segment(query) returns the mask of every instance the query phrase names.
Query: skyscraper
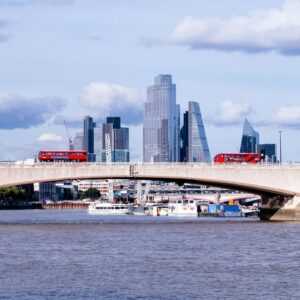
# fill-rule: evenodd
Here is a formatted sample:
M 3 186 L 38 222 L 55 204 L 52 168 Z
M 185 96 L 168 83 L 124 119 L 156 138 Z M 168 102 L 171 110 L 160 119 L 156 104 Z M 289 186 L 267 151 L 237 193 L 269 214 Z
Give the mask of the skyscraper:
M 186 111 L 183 116 L 183 125 L 180 131 L 181 144 L 180 151 L 180 161 L 183 162 L 187 162 L 188 160 L 188 132 L 189 134 L 188 125 L 188 116 L 189 112 L 187 111 Z
M 175 162 L 179 161 L 179 123 L 180 109 L 179 105 L 176 105 L 176 85 L 172 83 L 172 75 L 157 75 L 154 80 L 154 85 L 147 87 L 147 101 L 144 106 L 143 151 L 143 158 L 145 162 Z
M 256 151 L 256 145 L 259 144 L 259 133 L 255 131 L 251 124 L 250 123 L 246 117 L 244 124 L 243 132 L 240 150 L 240 153 L 255 153 Z
M 103 134 L 102 138 L 103 144 L 103 150 L 108 151 L 109 148 L 111 152 L 111 158 L 112 162 L 129 162 L 130 158 L 129 149 L 129 128 L 121 127 L 121 121 L 120 117 L 107 117 L 107 123 L 103 124 Z M 102 158 L 103 161 L 107 161 L 105 155 L 103 155 Z M 107 148 L 107 143 L 110 143 L 109 147 Z
M 96 126 L 94 129 L 94 147 L 95 161 L 98 162 L 102 162 L 103 148 L 103 130 L 102 126 Z
M 182 147 L 181 152 L 181 157 L 182 161 L 195 162 L 211 162 L 210 153 L 207 140 L 203 121 L 201 113 L 199 104 L 196 102 L 190 101 L 188 105 L 188 111 L 184 115 L 184 124 L 181 130 Z
M 84 117 L 84 122 L 83 138 L 83 142 L 84 150 L 87 151 L 88 157 L 88 161 L 94 161 L 94 129 L 95 125 L 93 121 L 93 118 L 89 116 L 85 116 L 87 117 Z
M 83 141 L 83 132 L 79 132 L 75 134 L 75 136 L 73 140 L 73 144 L 74 150 L 84 150 Z
M 264 158 L 264 161 L 269 162 L 275 163 L 277 162 L 276 149 L 276 144 L 257 144 L 256 147 L 256 152 L 260 154 L 263 154 Z

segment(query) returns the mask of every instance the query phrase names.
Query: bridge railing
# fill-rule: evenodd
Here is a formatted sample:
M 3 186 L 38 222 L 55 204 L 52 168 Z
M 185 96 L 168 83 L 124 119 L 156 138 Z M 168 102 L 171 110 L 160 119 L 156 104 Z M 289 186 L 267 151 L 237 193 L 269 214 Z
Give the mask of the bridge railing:
M 133 165 L 142 166 L 163 166 L 167 167 L 178 166 L 183 166 L 208 168 L 249 168 L 263 168 L 267 167 L 272 168 L 279 168 L 300 167 L 300 163 L 284 163 L 280 164 L 276 163 L 259 163 L 255 164 L 243 163 L 206 163 L 202 162 L 198 163 L 192 162 L 160 162 L 156 163 L 134 162 L 125 163 L 121 162 L 114 162 L 110 163 L 100 162 L 37 162 L 15 161 L 0 161 L 0 167 L 42 167 L 64 167 L 68 166 L 79 167 L 88 166 L 86 167 L 101 166 L 129 166 Z

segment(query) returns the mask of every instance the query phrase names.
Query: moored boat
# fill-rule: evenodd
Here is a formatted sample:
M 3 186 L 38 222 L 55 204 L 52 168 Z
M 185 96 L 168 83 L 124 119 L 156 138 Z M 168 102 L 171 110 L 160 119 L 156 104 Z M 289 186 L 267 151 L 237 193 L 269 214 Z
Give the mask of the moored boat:
M 128 213 L 128 205 L 126 204 L 114 204 L 106 202 L 97 202 L 90 204 L 88 208 L 88 212 L 89 214 L 98 215 L 124 215 Z

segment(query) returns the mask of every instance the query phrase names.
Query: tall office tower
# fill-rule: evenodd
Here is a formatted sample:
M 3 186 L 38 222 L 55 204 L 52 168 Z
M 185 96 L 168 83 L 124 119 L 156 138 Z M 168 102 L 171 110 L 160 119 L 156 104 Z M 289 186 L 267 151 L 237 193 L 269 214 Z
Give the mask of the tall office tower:
M 244 125 L 242 138 L 240 150 L 240 153 L 255 153 L 256 151 L 256 145 L 259 144 L 259 133 L 255 131 L 250 123 L 246 118 L 244 124 Z
M 110 151 L 111 162 L 129 162 L 130 158 L 129 147 L 129 128 L 121 127 L 121 121 L 120 117 L 107 117 L 107 123 L 102 125 L 103 131 L 102 142 L 103 140 L 103 151 Z M 102 161 L 106 161 L 106 156 L 102 154 Z
M 74 138 L 73 140 L 73 144 L 74 150 L 84 150 L 83 141 L 83 132 L 78 132 L 80 133 L 76 133 Z
M 276 163 L 277 161 L 276 148 L 276 144 L 257 144 L 256 148 L 256 152 L 264 155 L 263 156 L 264 161 L 269 162 Z
M 83 140 L 84 150 L 87 151 L 88 157 L 88 161 L 94 161 L 94 131 L 95 123 L 93 122 L 93 118 L 89 116 L 85 116 L 87 117 L 84 117 L 84 121 Z
M 103 127 L 101 126 L 96 126 L 94 129 L 94 147 L 95 161 L 98 162 L 102 162 L 103 148 Z
M 188 121 L 188 116 L 189 112 L 187 111 L 186 111 L 183 116 L 183 125 L 180 131 L 181 144 L 180 151 L 180 161 L 183 162 L 187 162 L 188 160 Z
M 210 153 L 207 140 L 203 121 L 200 109 L 199 103 L 191 101 L 188 104 L 188 142 L 187 161 L 192 162 L 211 162 Z
M 107 124 L 113 123 L 111 124 L 113 124 L 113 128 L 116 129 L 121 127 L 121 118 L 119 117 L 107 117 Z
M 180 147 L 179 142 L 179 121 L 180 109 L 179 105 L 176 105 L 176 85 L 172 83 L 172 75 L 158 75 L 154 80 L 154 85 L 147 87 L 147 101 L 144 106 L 144 117 L 143 140 L 143 158 L 145 162 L 175 162 L 179 161 L 180 152 L 179 151 Z

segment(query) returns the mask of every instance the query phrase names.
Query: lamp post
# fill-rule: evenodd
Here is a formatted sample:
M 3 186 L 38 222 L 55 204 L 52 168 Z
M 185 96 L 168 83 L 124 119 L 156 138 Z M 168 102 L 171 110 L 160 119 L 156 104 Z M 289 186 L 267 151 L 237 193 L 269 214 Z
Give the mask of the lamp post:
M 279 130 L 279 155 L 280 165 L 282 162 L 282 141 L 281 136 L 282 134 L 282 130 Z

